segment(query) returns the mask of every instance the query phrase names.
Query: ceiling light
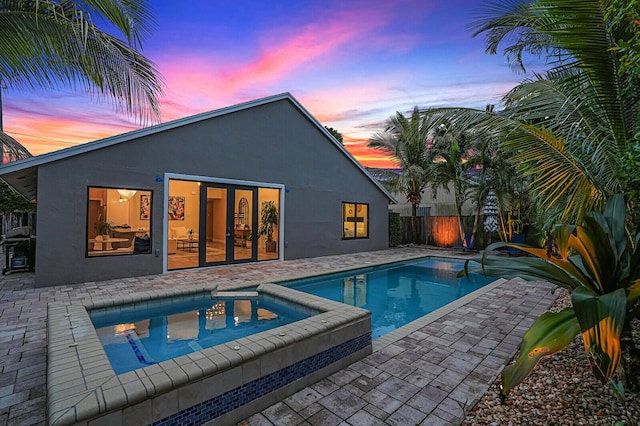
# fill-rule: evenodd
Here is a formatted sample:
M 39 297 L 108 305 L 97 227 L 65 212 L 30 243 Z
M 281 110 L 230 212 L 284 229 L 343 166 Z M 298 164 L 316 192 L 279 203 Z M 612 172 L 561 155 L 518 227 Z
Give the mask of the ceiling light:
M 117 191 L 120 195 L 121 196 L 127 199 L 131 198 L 136 192 L 136 190 L 118 189 Z

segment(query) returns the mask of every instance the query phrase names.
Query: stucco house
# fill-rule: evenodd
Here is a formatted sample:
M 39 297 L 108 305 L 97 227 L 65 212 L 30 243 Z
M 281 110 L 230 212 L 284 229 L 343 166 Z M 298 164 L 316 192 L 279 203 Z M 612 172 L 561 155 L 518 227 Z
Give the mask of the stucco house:
M 396 200 L 289 94 L 285 93 L 189 117 L 0 166 L 0 177 L 27 198 L 37 200 L 36 286 L 47 286 L 164 273 L 174 270 L 247 262 L 270 261 L 385 249 L 388 245 L 388 204 Z

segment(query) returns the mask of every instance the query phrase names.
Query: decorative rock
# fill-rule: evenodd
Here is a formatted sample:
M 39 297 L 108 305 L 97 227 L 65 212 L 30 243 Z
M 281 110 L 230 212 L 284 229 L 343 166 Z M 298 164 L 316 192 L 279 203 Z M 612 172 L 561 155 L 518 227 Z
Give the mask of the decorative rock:
M 585 425 L 612 425 L 618 422 L 628 425 L 637 425 L 640 418 L 640 395 L 626 394 L 626 404 L 619 403 L 610 387 L 601 384 L 592 374 L 585 355 L 581 336 L 578 336 L 566 349 L 542 360 L 533 372 L 519 385 L 510 392 L 505 405 L 500 405 L 500 377 L 494 382 L 481 400 L 470 410 L 462 424 L 466 426 L 485 425 L 540 424 Z M 558 311 L 570 305 L 570 295 L 566 292 L 562 292 L 550 310 Z M 637 320 L 633 331 L 637 341 L 640 341 L 640 327 Z

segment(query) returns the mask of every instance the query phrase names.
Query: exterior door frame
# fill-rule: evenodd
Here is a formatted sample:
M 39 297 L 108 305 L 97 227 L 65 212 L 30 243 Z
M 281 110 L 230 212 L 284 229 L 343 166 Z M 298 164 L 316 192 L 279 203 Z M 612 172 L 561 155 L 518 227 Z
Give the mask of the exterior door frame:
M 200 208 L 199 239 L 198 248 L 199 256 L 198 267 L 216 266 L 221 265 L 254 262 L 258 261 L 257 244 L 251 244 L 251 257 L 242 259 L 236 259 L 236 248 L 234 232 L 235 230 L 235 212 L 238 201 L 236 194 L 237 190 L 251 191 L 252 195 L 252 210 L 251 215 L 252 221 L 251 225 L 252 241 L 257 241 L 257 211 L 258 187 L 250 186 L 225 184 L 210 182 L 202 182 L 200 189 Z M 226 189 L 225 245 L 225 259 L 221 261 L 217 261 L 207 262 L 206 254 L 207 244 L 207 205 L 208 197 L 207 191 L 210 188 Z
M 164 190 L 162 199 L 163 204 L 162 213 L 162 222 L 163 230 L 162 234 L 163 248 L 162 252 L 163 264 L 163 273 L 168 273 L 168 234 L 169 227 L 168 216 L 168 208 L 169 180 L 173 179 L 200 182 L 204 185 L 211 184 L 227 185 L 239 187 L 271 188 L 280 190 L 280 203 L 279 222 L 278 227 L 279 231 L 278 246 L 278 261 L 284 260 L 285 234 L 285 196 L 286 188 L 284 184 L 264 182 L 240 180 L 174 173 L 164 173 L 164 176 L 156 176 L 156 180 L 163 181 Z

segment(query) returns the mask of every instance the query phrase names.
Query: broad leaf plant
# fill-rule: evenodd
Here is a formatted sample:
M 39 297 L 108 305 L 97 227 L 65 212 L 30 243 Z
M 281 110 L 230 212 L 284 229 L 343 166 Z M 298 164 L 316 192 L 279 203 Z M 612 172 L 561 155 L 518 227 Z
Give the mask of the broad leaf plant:
M 602 212 L 592 211 L 586 214 L 581 225 L 557 225 L 553 230 L 553 249 L 537 248 L 528 245 L 502 242 L 490 245 L 483 254 L 467 261 L 460 275 L 475 272 L 508 278 L 518 277 L 533 281 L 547 281 L 571 292 L 572 306 L 557 312 L 545 312 L 531 327 L 524 337 L 516 362 L 503 370 L 502 377 L 502 394 L 506 397 L 511 390 L 527 377 L 541 359 L 562 350 L 580 333 L 593 374 L 602 382 L 619 387 L 613 379 L 617 373 L 626 378 L 627 387 L 638 391 L 638 352 L 631 334 L 631 321 L 640 315 L 639 299 L 640 295 L 640 232 L 634 238 L 625 230 L 626 208 L 624 198 L 620 193 L 609 198 Z M 516 258 L 488 254 L 506 247 L 518 248 L 530 256 Z

